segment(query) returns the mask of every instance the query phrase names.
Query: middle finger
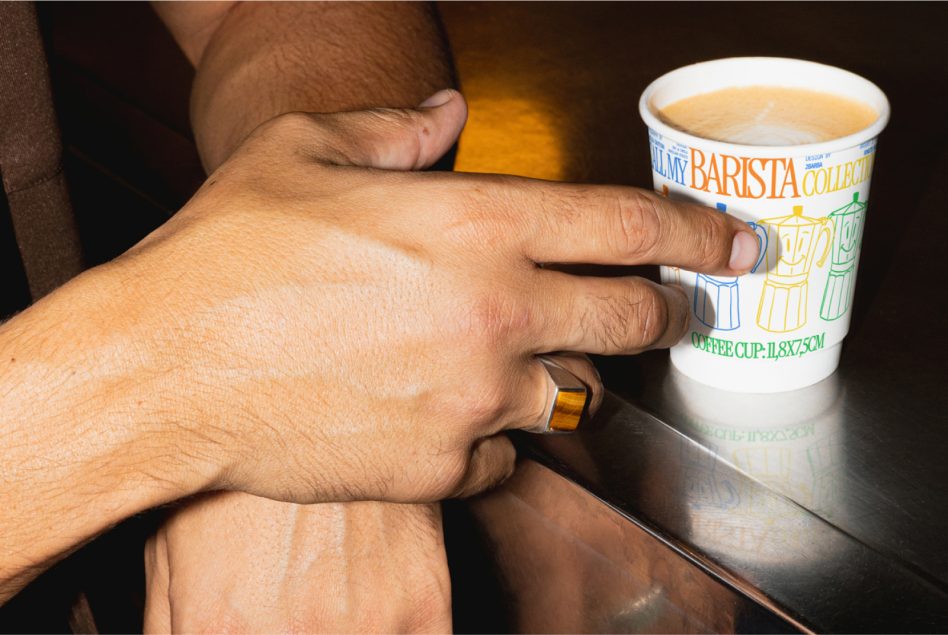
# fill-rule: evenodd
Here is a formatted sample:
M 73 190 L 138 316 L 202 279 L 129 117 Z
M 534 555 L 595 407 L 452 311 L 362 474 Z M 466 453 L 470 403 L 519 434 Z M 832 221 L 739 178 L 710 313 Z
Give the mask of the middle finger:
M 606 278 L 586 276 L 576 276 L 553 270 L 539 270 L 537 276 L 535 306 L 543 318 L 537 321 L 539 328 L 532 336 L 528 352 L 569 351 L 608 355 L 621 354 L 635 354 L 647 349 L 669 347 L 678 342 L 685 333 L 689 320 L 689 306 L 684 291 L 679 287 L 658 284 L 643 278 L 633 276 Z

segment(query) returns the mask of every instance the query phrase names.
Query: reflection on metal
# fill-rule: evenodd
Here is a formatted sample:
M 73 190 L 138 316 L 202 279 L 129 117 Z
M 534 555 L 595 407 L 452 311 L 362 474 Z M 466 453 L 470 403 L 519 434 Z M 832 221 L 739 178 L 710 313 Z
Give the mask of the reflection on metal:
M 679 429 L 708 449 L 708 463 L 727 462 L 752 478 L 754 487 L 733 491 L 729 507 L 709 504 L 698 488 L 690 494 L 688 504 L 693 508 L 693 524 L 695 532 L 705 532 L 714 543 L 733 548 L 735 554 L 745 554 L 748 565 L 791 565 L 797 551 L 817 547 L 811 543 L 814 537 L 813 524 L 831 518 L 840 498 L 838 476 L 842 450 L 839 438 L 840 388 L 836 374 L 817 384 L 797 391 L 772 394 L 745 394 L 722 391 L 702 385 L 671 369 L 666 376 L 663 388 L 665 401 L 675 410 L 668 413 L 679 422 Z M 783 505 L 772 505 L 775 499 L 756 496 L 754 491 L 758 483 L 806 507 L 812 514 L 800 515 Z M 693 469 L 688 477 L 700 484 L 714 475 Z
M 773 424 L 754 427 L 754 416 L 735 400 L 723 415 L 731 424 L 718 427 L 699 413 L 702 399 L 675 403 L 675 380 L 666 378 L 667 362 L 655 372 L 656 384 L 649 388 L 668 420 L 681 421 L 684 409 L 691 411 L 692 424 L 725 436 L 725 442 L 710 448 L 624 400 L 608 395 L 600 414 L 569 437 L 530 438 L 522 449 L 583 487 L 591 498 L 600 498 L 621 511 L 613 522 L 638 525 L 669 546 L 684 564 L 709 573 L 782 620 L 804 630 L 858 632 L 948 630 L 948 588 L 943 582 L 839 529 L 837 521 L 851 522 L 858 505 L 850 480 L 838 478 L 849 451 L 837 433 L 844 396 L 831 381 L 788 403 L 769 403 Z M 560 547 L 549 546 L 551 531 L 579 538 L 613 562 L 625 562 L 629 539 L 618 530 L 611 535 L 595 533 L 592 512 L 564 499 L 544 502 L 537 484 L 529 494 L 519 493 L 521 500 L 557 520 L 544 531 L 541 523 L 523 530 L 519 558 L 530 549 L 557 563 L 541 566 L 539 556 L 530 556 L 530 565 L 553 597 L 576 592 L 579 583 L 596 586 L 588 575 L 567 574 L 573 565 L 563 559 Z M 705 610 L 680 597 L 673 603 L 679 610 L 712 619 Z M 708 630 L 763 630 L 762 625 L 705 625 Z M 513 524 L 521 523 L 526 511 L 508 508 Z M 626 589 L 626 602 L 634 602 L 642 593 Z M 803 506 L 818 502 L 826 507 L 818 513 Z M 668 579 L 676 581 L 682 570 L 669 569 Z M 742 429 L 733 422 L 742 418 L 752 426 Z M 863 530 L 874 518 L 858 517 Z M 693 626 L 678 624 L 679 631 Z
M 488 536 L 501 578 L 500 585 L 507 590 L 512 632 L 618 632 L 641 633 L 667 632 L 690 633 L 747 631 L 760 632 L 793 632 L 793 627 L 692 563 L 689 559 L 569 481 L 530 461 L 524 461 L 506 485 L 473 503 L 473 511 Z
M 641 356 L 634 361 L 643 380 L 625 384 L 625 398 L 701 445 L 766 488 L 786 498 L 899 567 L 913 571 L 948 595 L 948 544 L 944 539 L 948 521 L 948 496 L 944 495 L 948 477 L 948 462 L 944 461 L 947 408 L 917 398 L 922 394 L 935 395 L 934 385 L 926 384 L 924 373 L 917 371 L 918 352 L 902 355 L 898 368 L 885 373 L 874 365 L 844 364 L 838 372 L 815 386 L 784 394 L 764 395 L 737 395 L 695 386 L 678 376 L 663 354 Z M 792 435 L 803 437 L 797 445 L 779 442 L 790 450 L 791 481 L 768 477 L 761 468 L 733 453 L 742 446 L 726 444 L 728 434 L 752 444 Z M 875 355 L 898 360 L 903 341 L 871 339 Z M 928 341 L 919 339 L 915 348 L 926 346 Z M 613 378 L 603 369 L 607 386 Z M 857 349 L 850 347 L 848 356 L 858 355 Z M 749 447 L 743 454 L 754 455 Z

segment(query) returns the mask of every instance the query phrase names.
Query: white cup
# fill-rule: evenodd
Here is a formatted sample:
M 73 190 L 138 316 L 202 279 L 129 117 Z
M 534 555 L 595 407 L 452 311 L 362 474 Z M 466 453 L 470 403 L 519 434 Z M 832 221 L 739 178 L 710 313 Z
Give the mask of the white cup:
M 889 120 L 889 104 L 883 92 L 871 82 L 846 70 L 806 61 L 780 58 L 729 58 L 686 66 L 661 76 L 646 88 L 639 101 L 640 114 L 648 127 L 655 190 L 674 198 L 700 203 L 749 222 L 757 235 L 763 255 L 753 272 L 740 278 L 703 275 L 671 267 L 662 267 L 662 281 L 683 285 L 691 303 L 691 326 L 683 341 L 671 349 L 671 361 L 682 373 L 704 384 L 736 392 L 783 392 L 814 384 L 831 374 L 838 365 L 842 341 L 848 329 L 877 136 Z M 785 146 L 744 145 L 699 138 L 664 124 L 655 113 L 669 104 L 694 95 L 739 86 L 770 86 L 808 89 L 843 96 L 872 106 L 879 115 L 871 125 L 855 134 L 820 143 Z

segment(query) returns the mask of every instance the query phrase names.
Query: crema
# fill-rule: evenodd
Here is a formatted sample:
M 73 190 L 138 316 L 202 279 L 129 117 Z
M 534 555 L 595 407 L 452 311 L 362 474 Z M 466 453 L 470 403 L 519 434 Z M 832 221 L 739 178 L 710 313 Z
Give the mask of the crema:
M 853 134 L 871 125 L 878 117 L 878 113 L 871 107 L 859 101 L 824 92 L 804 89 L 769 86 L 753 86 L 728 88 L 681 99 L 661 109 L 657 114 L 663 122 L 684 132 L 707 139 L 747 145 L 770 146 L 798 145 L 823 142 Z

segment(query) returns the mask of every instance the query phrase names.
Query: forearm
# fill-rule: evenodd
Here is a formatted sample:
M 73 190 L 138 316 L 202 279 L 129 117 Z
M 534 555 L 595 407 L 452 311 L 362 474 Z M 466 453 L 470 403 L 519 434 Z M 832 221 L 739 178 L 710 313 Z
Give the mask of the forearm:
M 163 274 L 136 291 L 142 271 L 130 272 L 126 266 L 134 256 L 88 272 L 0 327 L 0 481 L 3 509 L 0 515 L 0 602 L 7 600 L 42 570 L 84 542 L 132 514 L 203 489 L 218 481 L 221 464 L 213 447 L 183 413 L 192 412 L 192 423 L 214 421 L 184 401 L 201 390 L 181 379 L 186 350 L 177 350 L 176 312 L 170 309 L 165 319 L 144 313 L 164 304 L 153 299 L 172 296 L 181 279 Z M 340 110 L 367 104 L 396 105 L 416 102 L 451 79 L 441 54 L 439 33 L 426 5 L 373 5 L 260 5 L 215 12 L 204 26 L 191 32 L 190 54 L 200 60 L 194 96 L 195 130 L 207 166 L 216 167 L 254 127 L 278 114 L 293 110 Z M 341 36 L 360 55 L 337 59 Z M 404 68 L 416 62 L 427 71 L 419 74 Z
M 156 8 L 198 69 L 192 95 L 192 121 L 199 149 L 208 171 L 215 169 L 254 127 L 277 115 L 292 111 L 332 112 L 382 106 L 391 107 L 413 106 L 435 91 L 454 84 L 450 57 L 432 6 L 426 3 L 238 3 L 234 5 L 192 9 L 192 16 L 179 15 L 188 7 L 156 2 Z
M 115 267 L 86 273 L 0 327 L 0 490 L 3 494 L 0 515 L 0 603 L 5 602 L 36 575 L 76 547 L 130 515 L 196 491 L 201 488 L 201 463 L 188 455 L 194 441 L 182 432 L 179 403 L 168 396 L 173 394 L 173 356 L 148 352 L 137 340 L 135 312 L 121 298 L 127 298 L 126 283 L 111 274 Z

